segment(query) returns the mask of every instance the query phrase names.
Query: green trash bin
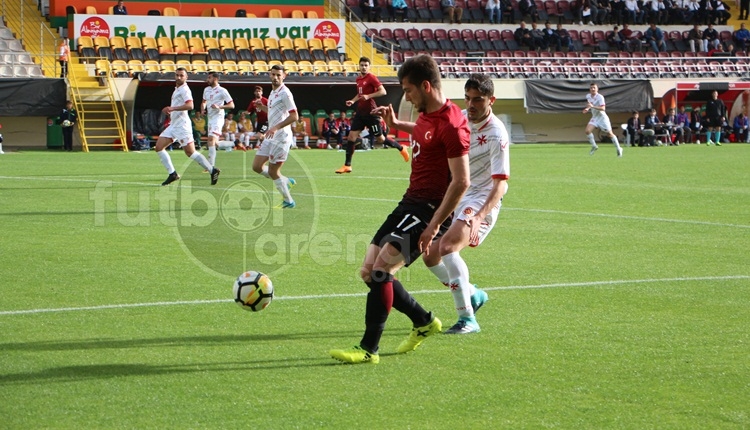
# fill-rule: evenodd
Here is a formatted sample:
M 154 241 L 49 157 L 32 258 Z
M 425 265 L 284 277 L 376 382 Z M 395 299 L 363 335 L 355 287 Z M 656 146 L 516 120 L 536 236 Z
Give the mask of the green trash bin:
M 55 149 L 62 148 L 64 143 L 63 138 L 62 129 L 61 125 L 57 124 L 58 117 L 47 117 L 47 149 Z

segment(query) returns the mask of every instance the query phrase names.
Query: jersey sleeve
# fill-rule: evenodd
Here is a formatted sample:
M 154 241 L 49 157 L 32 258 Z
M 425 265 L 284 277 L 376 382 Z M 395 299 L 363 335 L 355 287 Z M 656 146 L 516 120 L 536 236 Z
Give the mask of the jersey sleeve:
M 462 156 L 468 154 L 470 146 L 470 130 L 467 124 L 466 118 L 461 116 L 462 120 L 458 126 L 450 125 L 459 121 L 459 117 L 454 117 L 454 120 L 443 126 L 441 136 L 446 148 L 446 153 L 448 158 L 457 158 Z
M 510 176 L 510 170 L 509 153 L 510 143 L 507 131 L 503 123 L 498 120 L 492 135 L 493 142 L 491 142 L 490 151 L 491 175 L 493 179 L 500 179 L 507 180 Z
M 290 112 L 297 111 L 297 108 L 291 91 L 286 91 L 285 107 L 287 112 Z
M 232 102 L 233 100 L 227 89 L 223 88 L 223 95 L 222 93 L 224 105 Z

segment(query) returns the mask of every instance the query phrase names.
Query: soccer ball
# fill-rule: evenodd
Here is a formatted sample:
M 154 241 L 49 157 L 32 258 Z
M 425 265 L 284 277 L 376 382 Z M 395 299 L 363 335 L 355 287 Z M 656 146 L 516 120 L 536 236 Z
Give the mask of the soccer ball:
M 69 127 L 73 124 L 68 120 L 67 119 L 63 121 L 62 124 L 63 127 Z
M 246 271 L 237 278 L 233 285 L 233 296 L 236 303 L 242 308 L 246 310 L 256 312 L 265 309 L 272 301 L 274 294 L 273 284 L 268 276 L 262 273 L 254 271 Z

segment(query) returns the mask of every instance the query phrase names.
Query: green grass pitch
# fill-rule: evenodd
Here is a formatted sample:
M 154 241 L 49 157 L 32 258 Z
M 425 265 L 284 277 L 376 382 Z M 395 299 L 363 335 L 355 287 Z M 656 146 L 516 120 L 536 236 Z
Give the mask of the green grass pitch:
M 474 282 L 489 292 L 490 302 L 477 314 L 482 332 L 467 336 L 436 335 L 411 354 L 395 355 L 395 348 L 411 329 L 408 319 L 394 310 L 382 339 L 380 365 L 343 365 L 329 358 L 327 350 L 355 345 L 363 332 L 366 287 L 357 277 L 366 244 L 406 190 L 409 167 L 393 149 L 355 153 L 352 175 L 335 175 L 344 153 L 320 150 L 294 151 L 283 171 L 296 179 L 296 210 L 273 209 L 282 200 L 270 181 L 251 172 L 252 152 L 219 152 L 217 165 L 223 170 L 217 187 L 210 187 L 208 175 L 177 150 L 171 154 L 182 179 L 169 187 L 158 186 L 167 175 L 154 153 L 64 153 L 31 150 L 0 157 L 0 428 L 184 428 L 323 429 L 670 428 L 750 428 L 750 145 L 626 148 L 622 159 L 605 143 L 593 157 L 585 145 L 517 145 L 512 148 L 510 188 L 496 228 L 481 247 L 463 251 Z M 450 294 L 419 261 L 398 274 L 407 289 L 448 326 L 456 322 Z M 231 301 L 232 280 L 245 269 L 268 272 L 276 289 L 275 301 L 261 313 L 244 312 Z

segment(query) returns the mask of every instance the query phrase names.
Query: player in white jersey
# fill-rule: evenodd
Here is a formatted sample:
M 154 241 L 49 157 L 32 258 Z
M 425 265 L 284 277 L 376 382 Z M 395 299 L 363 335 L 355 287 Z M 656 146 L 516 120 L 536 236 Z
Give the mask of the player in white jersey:
M 582 112 L 585 113 L 591 112 L 592 116 L 585 129 L 586 135 L 591 146 L 590 155 L 592 155 L 597 151 L 598 147 L 595 141 L 593 133 L 594 128 L 599 128 L 602 132 L 606 133 L 615 145 L 618 158 L 622 156 L 622 149 L 616 136 L 613 132 L 610 120 L 605 111 L 606 107 L 604 97 L 598 91 L 598 85 L 595 83 L 590 83 L 590 92 L 586 95 L 587 105 Z
M 201 107 L 201 112 L 207 113 L 207 143 L 209 154 L 208 159 L 211 165 L 215 165 L 218 141 L 220 140 L 224 123 L 225 110 L 233 110 L 235 106 L 232 98 L 227 90 L 219 85 L 220 74 L 217 72 L 210 72 L 207 78 L 207 83 L 209 86 L 204 89 Z
M 255 156 L 252 167 L 255 172 L 272 179 L 277 189 L 283 196 L 282 208 L 294 208 L 296 204 L 289 191 L 295 183 L 294 179 L 285 177 L 281 173 L 281 167 L 286 160 L 290 149 L 294 141 L 294 137 L 290 125 L 297 121 L 299 117 L 292 93 L 283 83 L 286 76 L 284 67 L 280 65 L 273 65 L 270 71 L 272 90 L 268 98 L 267 106 L 262 104 L 261 100 L 256 100 L 256 107 L 268 113 L 268 129 L 265 133 L 263 141 Z
M 485 74 L 471 74 L 465 85 L 466 114 L 471 128 L 471 138 L 469 156 L 471 184 L 453 214 L 452 224 L 446 233 L 431 244 L 430 251 L 422 256 L 425 264 L 439 280 L 451 289 L 459 319 L 457 323 L 447 330 L 445 334 L 465 334 L 481 331 L 476 319 L 475 313 L 488 299 L 487 294 L 470 283 L 468 266 L 459 253 L 467 246 L 475 247 L 482 243 L 496 223 L 503 197 L 507 191 L 510 172 L 509 149 L 509 138 L 505 125 L 492 113 L 492 105 L 495 101 L 493 80 Z
M 168 178 L 162 183 L 163 187 L 181 178 L 172 164 L 171 157 L 164 149 L 174 142 L 178 142 L 186 155 L 204 168 L 211 172 L 211 185 L 216 185 L 221 170 L 212 166 L 204 156 L 195 150 L 194 140 L 192 132 L 191 122 L 187 111 L 193 110 L 194 106 L 192 94 L 187 84 L 187 70 L 181 67 L 176 69 L 175 76 L 176 87 L 172 95 L 170 104 L 161 111 L 170 116 L 170 124 L 160 135 L 155 146 L 155 150 L 162 163 L 169 173 Z

